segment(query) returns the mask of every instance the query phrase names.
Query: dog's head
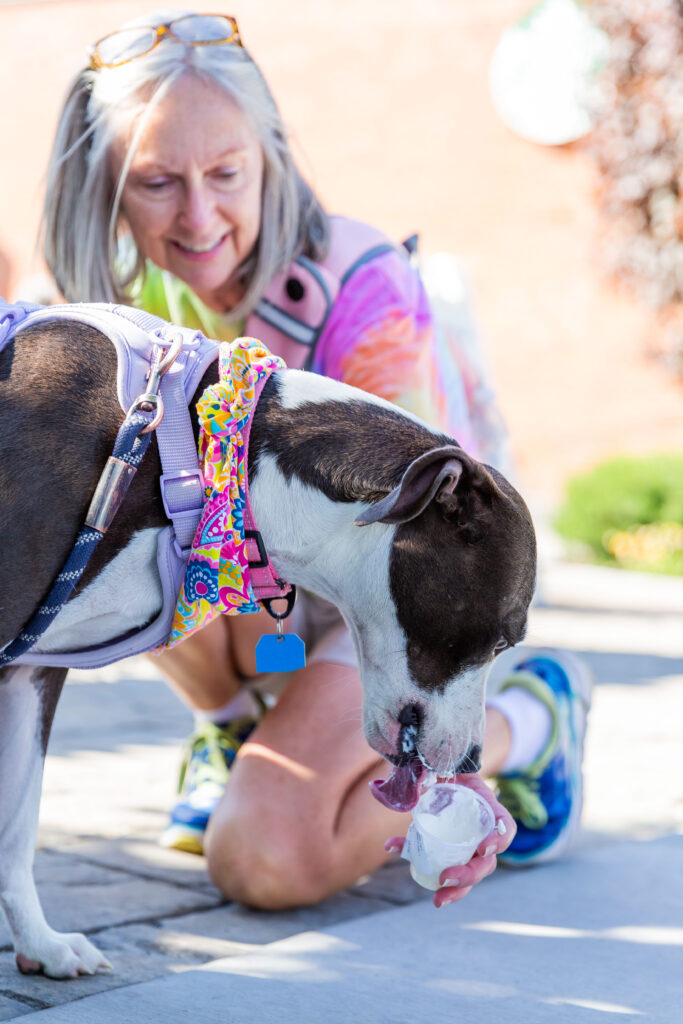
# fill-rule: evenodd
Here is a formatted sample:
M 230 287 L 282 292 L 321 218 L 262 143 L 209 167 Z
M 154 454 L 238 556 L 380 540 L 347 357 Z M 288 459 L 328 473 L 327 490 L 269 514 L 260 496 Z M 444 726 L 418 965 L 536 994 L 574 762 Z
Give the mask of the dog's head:
M 522 640 L 535 582 L 536 561 L 535 538 L 530 515 L 521 497 L 501 474 L 477 461 L 454 444 L 428 451 L 411 462 L 397 487 L 358 516 L 357 525 L 371 529 L 379 523 L 393 527 L 389 553 L 389 587 L 393 608 L 380 609 L 360 626 L 355 625 L 365 691 L 364 730 L 369 743 L 388 760 L 401 767 L 413 758 L 442 775 L 478 770 L 483 734 L 483 703 L 487 676 L 495 655 Z
M 496 653 L 521 641 L 535 584 L 536 557 L 533 525 L 522 498 L 500 473 L 471 457 L 451 438 L 388 403 L 343 384 L 311 374 L 284 371 L 266 384 L 254 417 L 250 453 L 250 488 L 259 524 L 275 567 L 283 577 L 327 598 L 341 609 L 354 635 L 364 693 L 363 728 L 370 746 L 395 765 L 423 764 L 448 777 L 458 771 L 477 770 L 483 735 L 483 702 L 487 675 Z

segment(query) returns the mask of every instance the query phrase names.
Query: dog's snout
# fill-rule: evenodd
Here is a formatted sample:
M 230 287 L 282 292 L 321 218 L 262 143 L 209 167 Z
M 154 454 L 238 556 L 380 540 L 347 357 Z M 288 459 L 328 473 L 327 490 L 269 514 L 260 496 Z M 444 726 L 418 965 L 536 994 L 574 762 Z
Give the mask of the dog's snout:
M 481 767 L 481 746 L 477 744 L 472 744 L 465 755 L 458 764 L 455 769 L 455 774 L 473 774 L 479 771 Z

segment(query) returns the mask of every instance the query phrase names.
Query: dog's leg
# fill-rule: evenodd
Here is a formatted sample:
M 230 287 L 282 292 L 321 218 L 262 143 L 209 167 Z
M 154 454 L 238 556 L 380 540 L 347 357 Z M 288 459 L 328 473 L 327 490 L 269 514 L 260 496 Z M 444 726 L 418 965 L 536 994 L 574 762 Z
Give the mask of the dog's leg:
M 40 904 L 33 877 L 33 865 L 44 757 L 54 712 L 67 670 L 29 667 L 9 667 L 0 670 L 0 902 L 6 914 L 12 934 L 18 968 L 24 973 L 42 973 L 55 978 L 75 977 L 79 974 L 92 974 L 101 966 L 109 966 L 100 952 L 81 934 L 59 934 L 48 926 Z

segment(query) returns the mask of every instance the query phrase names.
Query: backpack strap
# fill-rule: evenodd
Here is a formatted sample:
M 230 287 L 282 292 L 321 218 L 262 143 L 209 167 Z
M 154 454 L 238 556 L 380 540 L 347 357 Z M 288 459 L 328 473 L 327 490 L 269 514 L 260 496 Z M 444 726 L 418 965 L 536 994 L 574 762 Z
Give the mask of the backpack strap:
M 311 363 L 316 344 L 323 330 L 342 287 L 359 267 L 385 253 L 400 251 L 390 239 L 377 229 L 364 223 L 340 217 L 331 217 L 331 237 L 328 255 L 321 264 L 301 255 L 275 277 L 247 321 L 245 334 L 258 338 L 270 349 L 283 357 L 290 368 L 307 368 Z

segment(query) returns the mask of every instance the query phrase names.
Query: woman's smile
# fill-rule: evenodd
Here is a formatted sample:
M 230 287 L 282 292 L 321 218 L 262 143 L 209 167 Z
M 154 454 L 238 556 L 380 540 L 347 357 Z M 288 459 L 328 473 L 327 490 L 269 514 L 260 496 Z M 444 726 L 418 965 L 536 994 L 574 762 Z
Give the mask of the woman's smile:
M 186 259 L 196 262 L 205 262 L 209 261 L 218 255 L 221 248 L 228 237 L 229 232 L 226 232 L 216 241 L 205 243 L 196 243 L 182 242 L 176 239 L 170 239 L 172 245 L 176 246 Z

